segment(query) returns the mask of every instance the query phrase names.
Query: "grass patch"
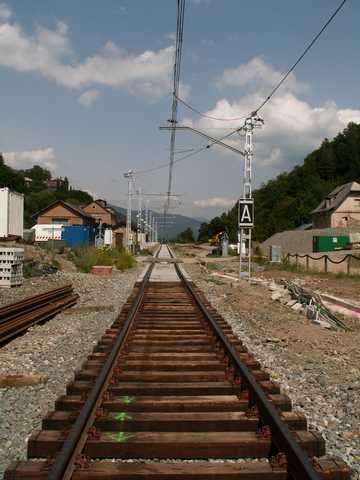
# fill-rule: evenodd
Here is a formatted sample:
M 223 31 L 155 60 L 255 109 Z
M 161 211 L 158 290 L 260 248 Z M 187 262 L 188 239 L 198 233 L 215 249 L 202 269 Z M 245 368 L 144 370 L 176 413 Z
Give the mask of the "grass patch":
M 90 246 L 88 247 L 83 247 L 73 250 L 72 259 L 78 270 L 85 273 L 90 272 L 91 268 L 96 265 L 107 266 L 114 266 L 121 271 L 132 267 L 135 262 L 133 256 L 124 250 L 120 250 L 107 248 L 97 248 Z
M 206 266 L 209 270 L 216 270 L 218 268 L 216 264 L 212 263 L 207 263 Z

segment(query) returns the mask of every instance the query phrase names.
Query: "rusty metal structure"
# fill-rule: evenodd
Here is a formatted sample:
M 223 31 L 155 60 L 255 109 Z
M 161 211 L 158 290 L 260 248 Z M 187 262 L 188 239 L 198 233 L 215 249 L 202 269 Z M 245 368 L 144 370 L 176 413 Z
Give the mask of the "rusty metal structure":
M 44 418 L 41 431 L 34 432 L 28 442 L 28 461 L 11 464 L 5 473 L 5 480 L 29 479 L 74 480 L 236 480 L 281 480 L 350 479 L 350 469 L 340 460 L 318 459 L 325 454 L 325 443 L 320 434 L 307 430 L 306 417 L 291 410 L 291 401 L 270 378 L 225 321 L 209 303 L 169 251 L 168 255 L 155 259 L 134 289 L 112 326 L 105 333 L 66 389 L 66 394 L 56 400 L 55 409 Z M 162 282 L 159 272 L 175 268 L 177 278 L 172 280 L 175 272 L 167 272 Z M 238 462 L 226 459 L 245 459 Z
M 0 308 L 0 344 L 23 332 L 35 324 L 47 320 L 63 310 L 72 306 L 78 301 L 78 295 L 74 293 L 71 283 L 58 288 L 39 295 L 33 296 L 12 304 Z

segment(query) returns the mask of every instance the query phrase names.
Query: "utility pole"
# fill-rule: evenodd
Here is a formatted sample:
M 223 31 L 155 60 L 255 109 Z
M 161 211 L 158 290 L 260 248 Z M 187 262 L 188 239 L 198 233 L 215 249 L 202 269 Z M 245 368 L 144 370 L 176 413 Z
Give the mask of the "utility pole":
M 127 250 L 130 251 L 132 250 L 132 238 L 131 221 L 132 205 L 131 207 L 132 199 L 132 192 L 133 176 L 133 172 L 134 171 L 130 170 L 128 172 L 124 173 L 124 177 L 127 179 L 128 183 L 128 203 L 127 207 L 126 226 L 126 242 Z
M 141 188 L 137 188 L 138 204 L 137 223 L 137 241 L 139 248 L 140 248 L 142 228 L 142 201 Z
M 148 240 L 149 230 L 149 199 L 146 199 L 145 204 L 145 242 L 149 241 Z
M 148 225 L 149 235 L 149 241 L 152 242 L 153 240 L 152 226 L 153 214 L 152 212 L 149 212 L 149 221 Z
M 243 274 L 250 277 L 251 271 L 251 236 L 254 217 L 253 213 L 252 184 L 253 132 L 254 128 L 259 128 L 265 122 L 254 113 L 246 119 L 244 125 L 236 130 L 239 133 L 245 130 L 245 149 L 242 151 L 230 145 L 203 132 L 188 126 L 174 126 L 160 127 L 160 130 L 187 130 L 193 133 L 204 137 L 211 141 L 208 148 L 214 145 L 218 145 L 228 149 L 233 152 L 239 154 L 244 157 L 243 189 L 243 193 L 238 203 L 239 208 L 238 213 L 238 233 L 239 255 L 239 279 Z M 247 263 L 247 269 L 243 272 L 243 265 Z M 245 252 L 242 246 L 245 241 Z
M 173 79 L 172 103 L 171 116 L 169 123 L 174 127 L 177 123 L 177 115 L 178 99 L 180 80 L 180 71 L 182 52 L 185 5 L 186 0 L 177 0 L 177 29 L 176 34 Z M 165 223 L 167 214 L 170 206 L 170 200 L 172 185 L 175 148 L 176 131 L 174 128 L 170 133 L 170 155 L 169 172 L 167 194 L 167 198 L 164 205 L 163 217 Z M 166 226 L 164 226 L 165 237 L 167 237 L 167 233 Z
M 156 219 L 155 221 L 155 216 L 153 216 L 152 219 L 152 223 L 151 227 L 152 233 L 152 242 L 156 242 L 156 238 L 155 225 Z
M 263 120 L 255 114 L 253 114 L 245 120 L 243 128 L 245 132 L 244 164 L 243 183 L 243 196 L 239 199 L 238 218 L 238 225 L 239 231 L 238 235 L 239 247 L 239 280 L 243 275 L 250 278 L 251 274 L 251 261 L 252 239 L 252 229 L 254 225 L 254 213 L 252 193 L 252 171 L 253 149 L 253 130 L 262 126 Z M 244 243 L 245 248 L 242 247 Z

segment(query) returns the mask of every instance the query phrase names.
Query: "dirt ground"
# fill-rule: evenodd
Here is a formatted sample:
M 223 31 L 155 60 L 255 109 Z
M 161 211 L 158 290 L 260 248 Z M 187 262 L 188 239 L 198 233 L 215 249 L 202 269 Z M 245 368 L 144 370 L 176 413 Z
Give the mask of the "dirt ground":
M 299 272 L 288 271 L 275 266 L 270 268 L 265 266 L 255 266 L 253 276 L 259 278 L 266 280 L 272 280 L 277 282 L 283 279 L 299 281 L 306 288 L 315 291 L 319 291 L 358 302 L 360 302 L 360 278 L 343 276 L 339 277 L 335 275 L 319 273 L 310 274 Z M 238 275 L 238 257 L 228 257 L 224 258 L 218 257 L 207 257 L 213 248 L 207 245 L 177 245 L 175 249 L 177 253 L 182 259 L 184 263 L 198 263 L 209 264 L 214 267 L 214 271 L 217 271 L 236 276 Z

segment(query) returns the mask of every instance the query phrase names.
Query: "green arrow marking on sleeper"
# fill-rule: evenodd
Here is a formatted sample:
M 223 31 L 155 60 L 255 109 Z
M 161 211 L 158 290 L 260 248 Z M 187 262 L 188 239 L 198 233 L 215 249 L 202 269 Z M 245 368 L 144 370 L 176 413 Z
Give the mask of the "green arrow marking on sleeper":
M 124 442 L 133 436 L 133 435 L 125 433 L 126 432 L 119 432 L 115 433 L 108 433 L 107 436 L 112 440 L 114 440 L 119 443 L 123 443 Z
M 131 420 L 133 418 L 125 412 L 118 412 L 115 416 L 114 418 L 120 422 L 127 420 Z
M 125 404 L 130 404 L 134 402 L 135 401 L 135 397 L 128 396 L 124 396 L 119 399 Z

